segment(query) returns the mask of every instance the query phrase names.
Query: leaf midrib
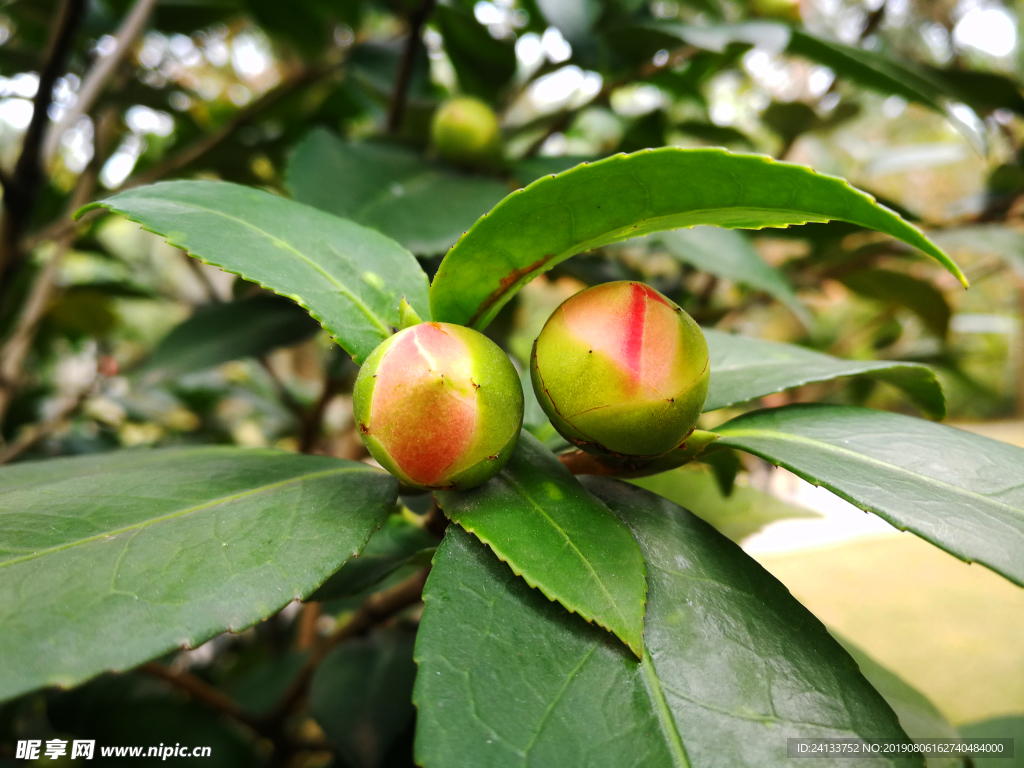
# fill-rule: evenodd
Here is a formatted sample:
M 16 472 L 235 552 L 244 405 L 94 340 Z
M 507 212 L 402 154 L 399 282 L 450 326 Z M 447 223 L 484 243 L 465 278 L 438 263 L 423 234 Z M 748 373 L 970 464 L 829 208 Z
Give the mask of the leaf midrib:
M 190 201 L 182 204 L 198 210 L 236 222 L 269 240 L 273 244 L 281 246 L 309 265 L 318 272 L 342 294 L 347 298 L 377 327 L 383 332 L 385 336 L 390 335 L 390 329 L 378 319 L 371 309 L 348 288 L 320 265 L 286 241 L 279 238 L 267 231 L 239 217 L 218 210 L 205 207 Z M 201 260 L 208 260 L 196 253 L 186 246 L 186 250 Z
M 516 491 L 522 497 L 563 537 L 565 541 L 587 568 L 593 579 L 605 595 L 624 626 L 629 627 L 630 623 L 623 613 L 617 601 L 612 595 L 603 581 L 590 562 L 564 530 L 542 507 L 534 501 L 520 482 L 506 475 L 505 479 Z M 546 590 L 538 582 L 537 586 L 542 592 Z M 601 623 L 595 616 L 587 617 Z M 584 614 L 577 607 L 577 613 Z M 495 544 L 488 542 L 493 549 Z M 525 574 L 521 574 L 525 580 L 527 578 Z
M 0 569 L 94 542 L 110 538 L 131 531 L 140 531 L 152 525 L 181 517 L 196 512 L 251 496 L 264 491 L 277 489 L 298 482 L 316 479 L 327 476 L 356 472 L 373 472 L 357 467 L 344 467 L 300 475 L 284 480 L 231 494 L 137 523 L 45 549 L 36 551 L 31 554 L 5 561 L 0 563 Z

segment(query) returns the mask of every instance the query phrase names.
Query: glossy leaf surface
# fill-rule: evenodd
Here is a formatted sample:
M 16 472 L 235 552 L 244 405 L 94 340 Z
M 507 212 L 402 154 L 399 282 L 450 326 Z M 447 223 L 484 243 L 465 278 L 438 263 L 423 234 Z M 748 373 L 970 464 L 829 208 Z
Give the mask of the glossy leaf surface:
M 745 450 L 828 489 L 861 508 L 873 512 L 902 530 L 909 530 L 963 560 L 982 564 L 1022 586 L 1024 579 L 1024 449 L 934 423 L 897 414 L 852 407 L 810 404 L 758 411 L 733 420 L 717 428 L 722 444 Z
M 644 608 L 646 592 L 644 562 L 635 541 L 624 524 L 581 486 L 556 457 L 528 432 L 521 434 L 511 460 L 497 476 L 480 487 L 466 491 L 444 491 L 434 494 L 447 516 L 486 543 L 506 563 L 530 585 L 568 609 L 618 635 L 638 656 L 642 653 Z
M 422 316 L 427 317 L 426 277 L 413 256 L 397 243 L 375 231 L 296 202 L 260 190 L 224 182 L 202 181 L 173 181 L 132 189 L 81 209 L 102 207 L 123 215 L 201 260 L 258 283 L 297 302 L 312 314 L 358 362 L 365 358 L 399 323 L 399 301 L 403 295 Z
M 794 345 L 755 339 L 703 328 L 708 347 L 711 364 L 710 388 L 704 410 L 709 411 L 748 401 L 765 395 L 810 383 L 863 374 L 885 381 L 900 388 L 928 415 L 939 418 L 945 415 L 945 399 L 940 385 L 933 372 L 925 366 L 918 364 L 868 360 L 845 360 Z
M 805 167 L 776 162 L 762 156 L 732 154 L 721 149 L 684 149 L 668 147 L 615 156 L 541 179 L 509 196 L 477 222 L 446 255 L 430 288 L 433 319 L 484 328 L 523 284 L 578 252 L 636 236 L 704 224 L 753 229 L 838 219 L 884 232 L 928 253 L 962 279 L 958 267 L 914 227 L 840 179 L 817 174 Z
M 417 760 L 427 768 L 531 766 L 634 768 L 787 767 L 786 737 L 859 735 L 905 739 L 890 708 L 860 675 L 853 661 L 786 589 L 740 549 L 690 513 L 648 492 L 613 480 L 588 480 L 586 484 L 632 528 L 648 563 L 650 583 L 643 661 L 526 585 L 471 536 L 453 525 L 439 549 L 425 591 L 425 607 L 416 647 L 419 672 L 413 697 L 418 707 Z M 921 766 L 920 760 L 890 761 L 883 758 L 877 765 Z M 845 760 L 815 761 L 833 768 L 850 763 Z
M 124 670 L 179 647 L 195 647 L 220 632 L 243 630 L 297 598 L 305 597 L 361 548 L 397 498 L 397 482 L 385 473 L 355 462 L 274 451 L 213 448 L 135 450 L 9 466 L 0 471 L 0 654 L 0 700 L 46 685 L 72 685 L 106 670 Z
M 415 153 L 403 147 L 384 144 L 346 142 L 327 130 L 315 129 L 297 146 L 290 157 L 287 169 L 288 186 L 296 200 L 379 231 L 416 253 L 430 255 L 444 252 L 481 216 L 500 201 L 509 191 L 506 185 L 492 178 L 467 175 L 427 163 Z

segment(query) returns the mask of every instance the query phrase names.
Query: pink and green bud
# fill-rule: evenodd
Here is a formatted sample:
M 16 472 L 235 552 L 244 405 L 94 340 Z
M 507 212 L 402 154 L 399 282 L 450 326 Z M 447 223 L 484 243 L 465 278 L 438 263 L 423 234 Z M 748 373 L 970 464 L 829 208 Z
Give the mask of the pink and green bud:
M 406 484 L 428 489 L 471 488 L 492 478 L 509 459 L 522 425 L 524 401 L 520 383 L 512 363 L 497 345 L 478 332 L 459 325 L 431 322 L 410 326 L 387 339 L 372 352 L 360 370 L 353 392 L 355 418 L 368 450 L 378 463 Z
M 566 300 L 551 316 L 534 344 L 531 362 L 532 383 L 541 405 L 559 433 L 573 444 L 592 453 L 628 457 L 657 457 L 682 445 L 696 425 L 708 392 L 709 360 L 706 342 L 696 322 L 676 304 L 644 284 L 624 281 L 604 284 L 583 291 Z

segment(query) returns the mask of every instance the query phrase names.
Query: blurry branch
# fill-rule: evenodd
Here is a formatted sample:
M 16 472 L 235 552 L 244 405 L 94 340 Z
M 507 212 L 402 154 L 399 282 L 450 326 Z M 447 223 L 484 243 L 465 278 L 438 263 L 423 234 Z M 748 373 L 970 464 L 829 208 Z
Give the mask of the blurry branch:
M 61 138 L 64 132 L 75 125 L 81 117 L 90 111 L 109 79 L 137 39 L 158 0 L 138 0 L 124 20 L 115 37 L 115 46 L 112 52 L 105 56 L 99 56 L 84 77 L 74 105 L 70 107 L 60 121 L 51 124 L 46 134 L 42 149 L 42 162 L 44 167 L 48 166 L 56 152 Z
M 254 119 L 286 97 L 337 72 L 338 65 L 326 65 L 304 70 L 265 94 L 245 108 L 216 130 L 199 138 L 191 144 L 148 169 L 129 178 L 119 189 L 124 190 L 136 186 L 152 183 L 187 166 L 214 149 L 237 130 Z M 23 247 L 28 249 L 48 240 L 53 240 L 75 230 L 78 224 L 102 215 L 103 211 L 95 210 L 86 214 L 77 222 L 71 220 L 70 216 L 62 218 L 23 239 Z
M 886 2 L 883 0 L 879 7 L 869 13 L 866 19 L 864 27 L 861 32 L 860 39 L 862 42 L 876 31 L 880 26 L 885 17 L 886 9 Z
M 24 136 L 21 151 L 12 176 L 4 186 L 3 211 L 0 215 L 0 296 L 9 271 L 21 260 L 20 242 L 21 236 L 29 221 L 43 172 L 40 154 L 55 82 L 64 69 L 84 15 L 86 0 L 63 0 L 58 13 L 39 78 L 37 92 L 34 99 L 32 116 Z
M 225 694 L 199 678 L 187 672 L 176 672 L 156 662 L 149 662 L 138 667 L 141 671 L 165 681 L 189 694 L 196 699 L 205 703 L 214 709 L 251 728 L 256 732 L 263 733 L 262 727 L 258 720 Z
M 341 642 L 363 634 L 377 624 L 421 600 L 422 590 L 430 569 L 423 569 L 389 589 L 373 594 L 364 601 L 356 612 L 329 637 L 313 648 L 308 659 L 266 719 L 270 722 L 278 722 L 284 719 L 302 700 L 315 671 L 328 652 Z
M 325 379 L 321 394 L 313 408 L 306 413 L 302 420 L 299 443 L 299 451 L 307 454 L 313 450 L 321 429 L 324 413 L 329 402 L 342 389 L 342 380 L 328 375 Z
M 32 284 L 9 337 L 0 348 L 0 423 L 23 378 L 23 363 L 31 347 L 37 328 L 49 307 L 53 295 L 55 279 L 64 256 L 74 242 L 74 230 L 69 230 L 57 240 L 54 252 Z M 91 199 L 101 163 L 99 159 L 105 152 L 116 116 L 112 110 L 107 110 L 99 121 L 96 152 L 94 158 L 80 176 L 71 197 L 67 215 Z M 3 461 L 8 460 L 35 442 L 60 423 L 66 414 L 52 423 L 37 425 L 40 433 L 11 455 L 7 454 L 24 441 L 19 441 L 4 453 Z
M 67 419 L 83 402 L 88 396 L 92 388 L 91 384 L 83 389 L 62 408 L 60 412 L 48 420 L 32 424 L 22 429 L 17 438 L 9 444 L 0 449 L 0 466 L 12 460 L 44 438 L 56 431 L 65 424 Z
M 201 137 L 191 144 L 161 161 L 145 171 L 132 176 L 119 188 L 121 190 L 152 183 L 191 164 L 215 148 L 242 127 L 289 95 L 336 72 L 336 64 L 306 69 L 266 93 L 259 99 L 237 113 L 221 127 Z
M 409 31 L 403 51 L 390 101 L 387 119 L 387 132 L 393 134 L 398 132 L 403 122 L 408 92 L 415 66 L 417 50 L 422 43 L 422 30 L 427 20 L 434 10 L 435 0 L 421 0 L 420 4 L 409 16 Z

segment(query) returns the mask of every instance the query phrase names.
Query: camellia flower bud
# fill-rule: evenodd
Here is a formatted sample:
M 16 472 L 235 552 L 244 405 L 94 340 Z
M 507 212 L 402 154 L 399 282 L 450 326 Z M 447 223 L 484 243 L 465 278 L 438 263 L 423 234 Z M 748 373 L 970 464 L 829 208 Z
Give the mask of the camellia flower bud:
M 432 140 L 439 154 L 450 162 L 472 164 L 492 159 L 498 154 L 499 124 L 494 111 L 483 101 L 470 97 L 458 97 L 446 101 L 434 114 L 431 130 Z
M 652 457 L 661 455 L 681 445 L 694 428 L 706 400 L 709 378 L 709 359 L 706 341 L 696 322 L 676 304 L 643 283 L 621 281 L 592 287 L 569 298 L 551 315 L 534 345 L 531 363 L 532 383 L 541 405 L 560 435 L 584 450 L 603 455 Z
M 353 392 L 354 413 L 364 441 L 373 458 L 403 482 L 413 486 L 432 489 L 474 487 L 493 477 L 508 461 L 522 426 L 524 403 L 521 385 L 512 363 L 498 346 L 481 334 L 464 326 L 431 322 L 414 325 L 388 338 L 371 353 L 360 370 Z

